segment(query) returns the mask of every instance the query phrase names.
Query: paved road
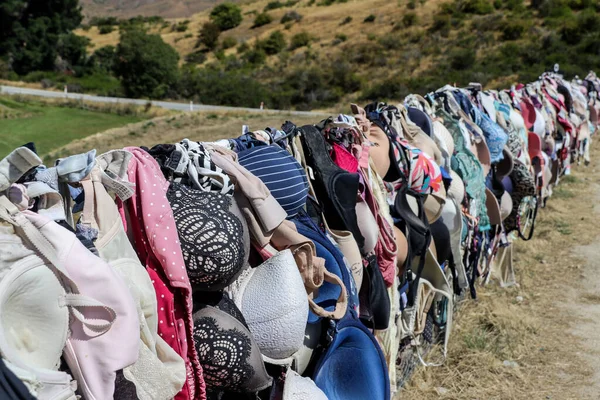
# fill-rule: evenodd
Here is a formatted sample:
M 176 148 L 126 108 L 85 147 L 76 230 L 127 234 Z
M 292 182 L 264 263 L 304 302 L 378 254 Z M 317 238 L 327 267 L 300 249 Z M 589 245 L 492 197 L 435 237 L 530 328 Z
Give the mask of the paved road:
M 148 100 L 97 96 L 84 94 L 72 93 L 66 93 L 61 92 L 0 85 L 0 93 L 13 95 L 18 94 L 33 96 L 52 98 L 65 98 L 102 103 L 110 103 L 133 104 L 142 106 L 148 103 Z M 161 101 L 151 101 L 153 106 L 180 111 L 230 111 L 259 112 L 279 113 L 293 115 L 324 115 L 324 113 L 318 112 L 293 111 L 277 110 L 262 110 L 255 108 L 250 108 L 204 105 L 190 105 L 190 103 L 184 103 Z

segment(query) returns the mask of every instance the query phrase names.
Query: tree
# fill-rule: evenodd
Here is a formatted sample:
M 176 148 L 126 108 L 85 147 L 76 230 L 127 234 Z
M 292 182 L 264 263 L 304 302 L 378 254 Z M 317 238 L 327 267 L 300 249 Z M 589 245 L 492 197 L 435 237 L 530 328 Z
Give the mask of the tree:
M 217 6 L 211 11 L 210 16 L 210 20 L 216 24 L 222 32 L 239 26 L 243 19 L 241 9 L 238 5 L 231 3 L 222 3 Z
M 210 21 L 205 23 L 202 27 L 200 31 L 200 35 L 198 43 L 202 44 L 209 50 L 214 50 L 216 47 L 218 42 L 219 36 L 221 32 L 218 25 Z
M 0 5 L 0 57 L 6 57 L 12 61 L 12 69 L 19 74 L 24 74 L 36 70 L 53 70 L 57 58 L 59 43 L 64 36 L 69 34 L 78 27 L 82 20 L 81 10 L 77 0 L 46 0 L 42 1 L 22 0 L 1 0 Z M 77 41 L 78 45 L 83 45 L 83 41 Z M 71 44 L 76 43 L 70 37 Z
M 113 70 L 115 64 L 116 58 L 116 49 L 113 45 L 109 45 L 100 48 L 95 51 L 89 59 L 89 63 L 91 67 L 102 71 L 109 72 Z
M 61 58 L 72 66 L 84 65 L 86 61 L 87 55 L 86 49 L 90 42 L 89 38 L 81 36 L 78 36 L 71 32 L 71 33 L 61 35 L 57 44 L 57 51 Z
M 116 52 L 115 74 L 121 78 L 122 85 L 127 96 L 134 97 L 140 97 L 161 98 L 165 96 L 172 86 L 176 84 L 178 77 L 178 64 L 179 56 L 175 49 L 163 41 L 160 35 L 154 34 L 150 35 L 140 30 L 132 30 L 123 31 Z

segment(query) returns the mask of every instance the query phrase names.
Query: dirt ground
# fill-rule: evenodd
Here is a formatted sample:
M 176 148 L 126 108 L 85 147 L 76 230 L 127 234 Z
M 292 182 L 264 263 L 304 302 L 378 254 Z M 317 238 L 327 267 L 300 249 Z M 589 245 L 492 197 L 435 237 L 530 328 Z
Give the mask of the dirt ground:
M 575 165 L 571 176 L 564 177 L 545 207 L 539 212 L 534 239 L 528 242 L 517 241 L 514 262 L 518 286 L 502 289 L 493 282 L 478 289 L 478 300 L 467 299 L 461 306 L 456 318 L 446 365 L 436 368 L 419 368 L 407 386 L 397 395 L 396 399 L 587 399 L 600 399 L 600 222 L 600 146 L 596 143 L 592 149 L 592 161 L 589 166 Z

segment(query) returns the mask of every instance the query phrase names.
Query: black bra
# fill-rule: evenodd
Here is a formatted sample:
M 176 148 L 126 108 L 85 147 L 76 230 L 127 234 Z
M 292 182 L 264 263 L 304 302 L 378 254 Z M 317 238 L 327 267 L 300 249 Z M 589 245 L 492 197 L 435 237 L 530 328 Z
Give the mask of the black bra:
M 335 165 L 327 152 L 325 140 L 319 130 L 310 124 L 301 128 L 301 140 L 307 165 L 311 168 L 314 174 L 313 188 L 326 216 L 328 225 L 333 229 L 351 231 L 362 252 L 364 248 L 364 239 L 360 231 L 357 220 L 356 209 L 357 197 L 359 189 L 359 175 L 348 172 Z

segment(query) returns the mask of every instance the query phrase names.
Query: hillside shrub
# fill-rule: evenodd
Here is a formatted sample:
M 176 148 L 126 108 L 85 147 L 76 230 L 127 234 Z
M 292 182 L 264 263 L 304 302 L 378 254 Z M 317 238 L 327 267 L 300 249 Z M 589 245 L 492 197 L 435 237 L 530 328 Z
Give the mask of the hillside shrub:
M 502 28 L 502 39 L 506 41 L 510 41 L 520 39 L 525 32 L 529 25 L 525 21 L 519 20 L 514 20 L 510 19 L 503 22 Z
M 268 38 L 258 44 L 258 47 L 262 48 L 267 55 L 272 55 L 277 54 L 287 47 L 287 43 L 284 34 L 278 30 L 271 33 Z
M 102 25 L 98 27 L 98 31 L 100 35 L 103 35 L 108 34 L 113 32 L 115 28 L 111 25 Z
M 292 11 L 286 12 L 282 17 L 280 21 L 280 23 L 285 24 L 292 22 L 299 22 L 302 20 L 303 16 L 296 11 L 294 10 Z
M 403 24 L 405 27 L 409 27 L 415 25 L 418 21 L 418 17 L 416 13 L 414 12 L 408 12 L 403 15 L 402 20 Z
M 172 25 L 172 31 L 175 32 L 183 32 L 187 31 L 188 27 L 190 21 L 188 20 L 183 20 L 185 21 L 181 21 L 176 24 Z
M 348 16 L 344 18 L 340 24 L 341 26 L 343 25 L 350 24 L 348 23 L 352 22 L 353 18 L 350 16 Z
M 307 46 L 310 44 L 312 38 L 311 37 L 307 32 L 303 31 L 292 36 L 290 43 L 290 50 L 292 51 L 299 48 Z
M 221 31 L 220 30 L 217 24 L 209 21 L 204 23 L 200 31 L 200 34 L 198 39 L 197 48 L 199 45 L 203 45 L 209 50 L 213 50 L 216 48 Z
M 471 49 L 467 48 L 459 48 L 450 51 L 449 58 L 449 63 L 451 68 L 455 70 L 465 70 L 472 66 L 475 61 L 476 56 L 475 52 Z
M 375 15 L 371 14 L 370 14 L 362 21 L 365 23 L 373 23 L 375 21 L 376 17 Z
M 237 39 L 229 36 L 224 38 L 221 43 L 221 48 L 225 50 L 226 49 L 232 48 L 236 46 L 238 43 Z
M 266 52 L 260 47 L 256 47 L 252 49 L 245 52 L 242 58 L 247 63 L 253 66 L 261 65 L 265 63 L 267 56 Z
M 538 8 L 540 16 L 545 17 L 561 19 L 570 17 L 573 14 L 572 11 L 565 0 L 543 0 L 539 1 L 534 1 L 531 6 Z
M 261 27 L 268 24 L 272 22 L 273 19 L 272 19 L 271 15 L 265 12 L 264 12 L 257 15 L 252 26 L 253 30 L 255 28 Z
M 465 13 L 472 14 L 483 15 L 492 13 L 494 10 L 492 3 L 488 0 L 455 0 L 456 5 L 458 10 Z
M 243 19 L 240 6 L 232 3 L 222 3 L 213 8 L 211 12 L 209 17 L 211 21 L 217 25 L 221 31 L 225 31 L 236 27 L 240 25 Z
M 202 64 L 206 61 L 207 57 L 205 53 L 201 51 L 197 51 L 192 53 L 191 53 L 186 56 L 185 59 L 186 62 L 192 64 Z
M 297 4 L 299 0 L 289 0 L 285 2 L 277 1 L 272 1 L 268 3 L 265 7 L 263 11 L 268 11 L 281 8 L 287 7 L 291 7 Z

